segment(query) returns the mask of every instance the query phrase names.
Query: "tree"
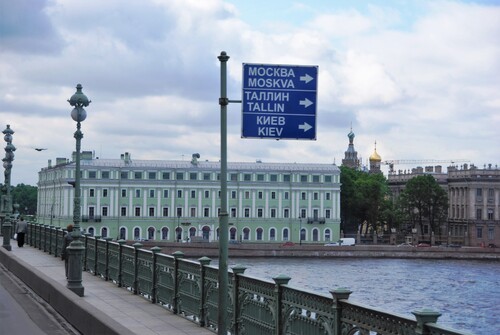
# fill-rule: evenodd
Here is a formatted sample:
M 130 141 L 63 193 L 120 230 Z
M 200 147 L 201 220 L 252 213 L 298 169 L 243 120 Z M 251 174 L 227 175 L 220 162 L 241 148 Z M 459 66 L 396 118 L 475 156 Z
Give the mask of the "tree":
M 19 204 L 19 212 L 22 214 L 32 214 L 32 215 L 36 214 L 37 206 L 37 187 L 23 184 L 19 184 L 11 189 L 11 193 L 13 204 Z
M 425 221 L 429 223 L 431 231 L 435 231 L 446 218 L 448 209 L 448 201 L 446 192 L 442 189 L 432 175 L 424 175 L 414 177 L 408 181 L 400 197 L 400 204 L 408 219 L 412 224 L 414 228 L 417 223 L 419 225 L 421 234 L 423 233 L 423 225 Z M 442 232 L 438 230 L 439 235 Z

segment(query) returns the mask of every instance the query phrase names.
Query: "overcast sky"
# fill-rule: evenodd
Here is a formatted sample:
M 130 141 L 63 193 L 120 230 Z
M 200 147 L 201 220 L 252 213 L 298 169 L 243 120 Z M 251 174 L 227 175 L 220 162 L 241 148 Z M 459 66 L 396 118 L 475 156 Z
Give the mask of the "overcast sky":
M 228 161 L 239 161 L 340 163 L 348 144 L 348 134 L 352 125 L 355 147 L 364 164 L 373 152 L 375 140 L 382 160 L 439 160 L 466 159 L 480 167 L 487 163 L 500 164 L 500 1 L 309 0 L 305 1 L 215 0 L 0 0 L 0 126 L 3 131 L 8 123 L 14 131 L 15 158 L 11 183 L 36 185 L 39 170 L 57 157 L 70 157 L 75 148 L 74 132 L 77 124 L 70 117 L 71 107 L 67 101 L 75 92 L 78 82 L 92 102 L 86 109 L 88 116 L 82 124 L 82 150 L 94 151 L 98 158 L 119 158 L 123 152 L 130 152 L 133 159 L 190 159 L 192 153 L 200 153 L 202 160 L 218 161 L 220 157 L 220 63 L 216 57 L 224 50 L 230 57 L 228 64 L 228 94 L 230 99 L 239 100 L 242 94 L 242 63 L 318 65 L 317 141 L 241 139 L 241 104 L 233 103 L 228 106 Z M 415 166 L 396 165 L 396 169 L 407 169 Z M 48 148 L 39 153 L 34 147 Z

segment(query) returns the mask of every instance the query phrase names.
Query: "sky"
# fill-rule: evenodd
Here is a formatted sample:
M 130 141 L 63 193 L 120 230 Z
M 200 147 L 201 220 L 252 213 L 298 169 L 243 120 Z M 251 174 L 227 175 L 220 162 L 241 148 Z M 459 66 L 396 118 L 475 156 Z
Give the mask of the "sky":
M 279 140 L 241 138 L 242 108 L 238 102 L 228 105 L 228 162 L 283 162 L 340 164 L 348 145 L 348 134 L 352 127 L 355 149 L 365 165 L 375 148 L 383 160 L 441 161 L 446 166 L 457 160 L 466 160 L 480 167 L 500 164 L 500 1 L 352 0 L 263 1 L 224 0 L 0 0 L 0 128 L 5 129 L 7 124 L 14 130 L 13 143 L 16 148 L 11 184 L 36 185 L 39 171 L 59 157 L 70 158 L 75 146 L 76 124 L 70 116 L 72 108 L 67 101 L 74 93 L 78 83 L 92 103 L 86 108 L 87 118 L 82 124 L 82 150 L 94 152 L 96 157 L 117 159 L 127 151 L 133 159 L 190 160 L 192 153 L 199 153 L 202 160 L 220 161 L 220 63 L 217 58 L 223 50 L 228 53 L 228 99 L 242 99 L 242 63 L 318 66 L 318 86 L 316 106 L 317 140 Z M 398 171 L 436 163 L 395 164 Z

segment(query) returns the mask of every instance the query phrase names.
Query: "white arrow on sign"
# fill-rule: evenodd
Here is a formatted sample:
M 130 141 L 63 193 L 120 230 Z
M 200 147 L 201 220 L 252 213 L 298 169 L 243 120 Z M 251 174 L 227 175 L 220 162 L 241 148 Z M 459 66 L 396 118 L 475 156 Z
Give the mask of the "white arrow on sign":
M 305 83 L 309 83 L 310 81 L 314 79 L 314 78 L 307 74 L 303 76 L 300 76 L 300 81 L 304 81 Z
M 306 98 L 304 100 L 300 100 L 299 103 L 299 104 L 304 106 L 306 108 L 313 104 L 313 102 Z
M 304 132 L 306 132 L 312 128 L 312 126 L 305 122 L 304 123 L 298 126 L 298 128 L 304 130 Z

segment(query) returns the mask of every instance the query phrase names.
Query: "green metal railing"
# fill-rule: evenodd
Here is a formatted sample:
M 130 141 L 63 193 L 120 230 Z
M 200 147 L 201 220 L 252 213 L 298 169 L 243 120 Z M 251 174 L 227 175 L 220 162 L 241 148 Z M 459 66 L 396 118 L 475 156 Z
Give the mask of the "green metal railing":
M 236 265 L 229 274 L 227 322 L 229 334 L 260 334 L 279 335 L 283 334 L 332 335 L 464 335 L 468 333 L 447 328 L 436 323 L 440 313 L 429 310 L 414 311 L 415 319 L 386 312 L 347 300 L 352 291 L 345 289 L 332 290 L 330 296 L 309 292 L 288 286 L 289 277 L 281 275 L 273 278 L 274 282 L 267 281 L 244 275 L 245 267 Z M 183 252 L 175 252 L 172 256 L 160 253 L 160 248 L 142 249 L 142 244 L 136 243 L 131 246 L 125 244 L 123 240 L 113 241 L 109 238 L 92 237 L 87 234 L 84 239 L 85 247 L 83 266 L 85 271 L 100 277 L 147 299 L 173 312 L 215 332 L 217 331 L 218 310 L 218 269 L 210 264 L 210 259 L 206 257 L 199 258 L 199 262 L 183 259 Z M 56 257 L 60 256 L 64 233 L 61 229 L 46 225 L 30 224 L 27 243 Z

